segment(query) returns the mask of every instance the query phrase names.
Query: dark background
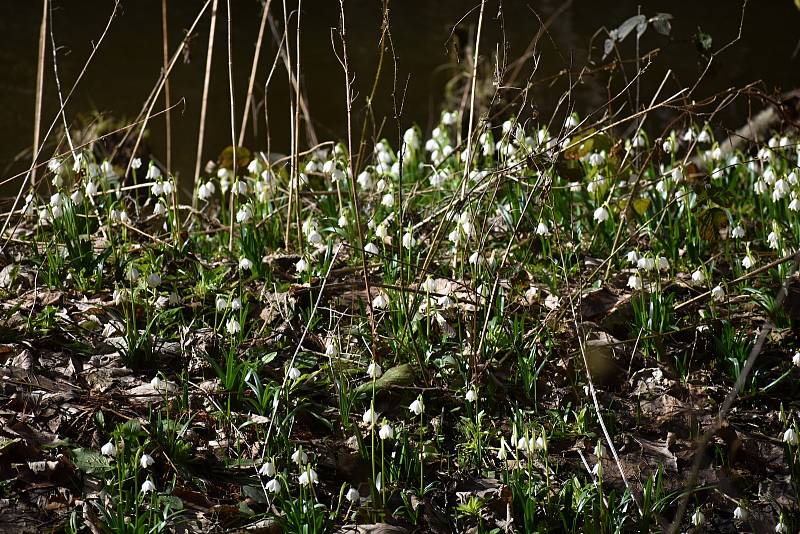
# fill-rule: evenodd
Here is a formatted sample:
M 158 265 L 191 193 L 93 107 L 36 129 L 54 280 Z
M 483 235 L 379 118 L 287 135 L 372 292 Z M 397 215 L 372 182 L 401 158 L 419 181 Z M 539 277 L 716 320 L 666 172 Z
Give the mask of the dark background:
M 692 40 L 699 28 L 712 37 L 714 50 L 731 41 L 739 31 L 741 2 L 737 0 L 669 1 L 577 0 L 554 21 L 541 43 L 541 64 L 533 80 L 543 79 L 572 63 L 576 68 L 601 59 L 604 34 L 591 38 L 601 27 L 614 28 L 639 10 L 647 16 L 663 11 L 674 15 L 670 40 L 647 30 L 641 49 L 663 48 L 655 64 L 642 81 L 642 100 L 648 100 L 669 67 L 675 72 L 662 95 L 693 84 L 705 64 Z M 106 39 L 67 108 L 68 118 L 97 109 L 129 120 L 135 117 L 158 77 L 161 61 L 161 0 L 123 0 Z M 408 87 L 402 116 L 405 127 L 414 121 L 427 129 L 439 115 L 447 81 L 454 75 L 447 40 L 453 25 L 480 2 L 453 0 L 393 0 L 390 15 L 399 83 Z M 746 8 L 742 39 L 719 56 L 697 92 L 697 97 L 762 79 L 767 90 L 787 90 L 800 87 L 800 60 L 792 56 L 800 38 L 800 13 L 791 0 L 752 0 Z M 39 0 L 0 0 L 0 169 L 5 177 L 24 168 L 29 156 L 12 161 L 32 144 L 36 67 L 41 5 Z M 331 29 L 338 25 L 338 0 L 304 0 L 302 20 L 302 51 L 303 81 L 317 133 L 322 140 L 340 137 L 346 133 L 343 74 L 331 48 Z M 173 113 L 173 168 L 184 176 L 193 174 L 209 21 L 208 14 L 199 25 L 189 64 L 178 63 L 172 74 L 172 99 L 185 98 L 186 107 Z M 53 0 L 55 37 L 59 47 L 59 67 L 63 90 L 70 88 L 91 51 L 91 42 L 99 39 L 113 5 L 112 0 Z M 500 18 L 497 0 L 488 1 L 480 52 L 485 56 L 494 52 L 505 34 L 510 60 L 518 57 L 541 26 L 534 9 L 544 21 L 562 5 L 561 0 L 504 1 Z M 351 67 L 358 96 L 356 111 L 362 108 L 376 68 L 381 4 L 380 0 L 348 0 L 345 4 Z M 225 0 L 220 1 L 204 159 L 214 158 L 230 141 L 227 65 Z M 238 123 L 241 115 L 262 6 L 257 0 L 232 0 L 234 77 Z M 270 89 L 268 106 L 273 151 L 286 152 L 289 143 L 287 82 L 284 68 L 280 64 Z M 174 50 L 202 4 L 199 0 L 169 0 L 170 50 Z M 601 75 L 590 77 L 575 92 L 577 110 L 583 113 L 606 102 L 606 79 Z M 377 115 L 389 118 L 388 137 L 395 138 L 391 96 L 393 67 L 389 62 L 375 104 Z M 48 47 L 42 131 L 46 130 L 58 108 L 51 57 Z M 539 85 L 532 96 L 543 114 L 554 107 L 562 86 Z M 719 119 L 729 127 L 736 127 L 751 110 L 742 100 L 725 110 Z M 153 120 L 149 144 L 155 155 L 164 157 L 164 119 Z M 264 46 L 257 87 L 262 87 L 277 48 L 270 35 Z M 246 146 L 265 148 L 263 115 L 261 111 L 258 138 L 249 133 Z M 477 9 L 462 22 L 463 36 L 477 23 Z M 281 0 L 272 0 L 275 16 L 282 21 Z M 625 44 L 628 57 L 633 56 L 633 39 L 629 37 Z

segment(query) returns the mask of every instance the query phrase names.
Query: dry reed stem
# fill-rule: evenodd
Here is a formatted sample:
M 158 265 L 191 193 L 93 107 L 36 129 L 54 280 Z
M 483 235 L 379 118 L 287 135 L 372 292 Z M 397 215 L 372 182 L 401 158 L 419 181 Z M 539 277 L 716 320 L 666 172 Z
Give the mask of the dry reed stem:
M 199 124 L 196 161 L 194 177 L 194 188 L 192 196 L 192 209 L 197 210 L 197 200 L 196 191 L 199 186 L 203 147 L 204 141 L 205 127 L 212 62 L 213 58 L 214 42 L 216 28 L 218 0 L 213 0 L 206 60 Z
M 228 246 L 229 252 L 232 252 L 234 237 L 236 219 L 234 211 L 236 194 L 234 194 L 234 190 L 238 187 L 237 180 L 237 152 L 235 130 L 235 118 L 234 93 L 232 68 L 232 13 L 230 0 L 227 0 L 227 45 L 228 67 L 229 96 L 230 110 L 230 121 L 232 148 L 232 186 L 230 191 L 229 210 L 230 218 L 229 241 Z
M 43 0 L 42 4 L 43 8 L 42 13 L 39 36 L 35 98 L 34 121 L 33 130 L 33 143 L 34 151 L 39 145 L 39 138 L 40 134 L 43 94 L 45 54 L 48 12 L 49 0 Z M 36 167 L 31 172 L 31 182 L 34 189 L 37 184 Z
M 475 46 L 473 58 L 471 81 L 470 114 L 469 116 L 466 155 L 467 154 L 461 186 L 461 198 L 463 202 L 466 192 L 466 186 L 471 164 L 473 157 L 472 151 L 473 139 L 473 131 L 477 75 L 477 71 L 479 55 L 480 37 L 481 37 L 485 3 L 486 0 L 481 0 Z
M 238 145 L 243 146 L 249 111 L 252 104 L 254 84 L 266 26 L 269 16 L 269 12 L 272 0 L 268 0 L 263 11 L 257 39 L 248 83 L 248 87 L 238 140 Z

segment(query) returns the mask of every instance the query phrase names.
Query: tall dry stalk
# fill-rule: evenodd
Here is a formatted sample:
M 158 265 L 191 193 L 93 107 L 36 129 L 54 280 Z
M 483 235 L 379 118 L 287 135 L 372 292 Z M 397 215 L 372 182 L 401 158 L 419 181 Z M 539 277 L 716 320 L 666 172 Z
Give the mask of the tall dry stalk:
M 169 110 L 171 104 L 170 91 L 170 83 L 167 77 L 164 84 L 165 106 L 166 111 L 165 115 L 166 135 L 166 158 L 167 174 L 171 174 L 171 114 Z M 168 36 L 168 0 L 162 0 L 161 6 L 162 18 L 162 39 L 163 61 L 163 68 L 166 73 L 169 63 Z
M 233 245 L 236 220 L 234 210 L 235 205 L 234 203 L 235 197 L 234 190 L 237 186 L 237 151 L 235 131 L 235 118 L 234 93 L 232 67 L 232 13 L 230 0 L 227 0 L 227 44 L 228 66 L 229 95 L 230 111 L 230 121 L 232 148 L 232 167 L 233 185 L 230 192 L 229 209 L 230 220 L 229 239 L 228 247 L 229 251 L 233 251 Z
M 473 139 L 473 128 L 474 120 L 477 72 L 480 42 L 485 4 L 485 0 L 481 1 L 473 60 L 471 82 L 470 112 L 468 125 L 467 136 L 466 161 L 464 167 L 464 175 L 462 179 L 461 200 L 464 200 L 466 193 L 466 187 L 473 157 L 472 151 Z
M 43 0 L 42 4 L 43 8 L 39 36 L 39 44 L 37 64 L 37 72 L 35 102 L 34 117 L 33 148 L 35 154 L 39 145 L 39 140 L 41 124 L 42 105 L 46 39 L 48 11 L 48 0 Z M 31 184 L 36 188 L 37 174 L 37 170 L 34 165 L 31 172 Z
M 239 133 L 238 143 L 241 147 L 244 143 L 244 139 L 249 111 L 252 104 L 254 86 L 258 63 L 262 46 L 266 26 L 269 16 L 270 5 L 272 0 L 268 0 L 263 11 L 251 69 L 248 86 L 244 110 Z
M 206 118 L 213 52 L 217 17 L 218 0 L 213 0 L 205 69 L 203 92 L 201 103 L 200 118 L 198 136 L 196 162 L 194 177 L 194 188 L 192 196 L 192 203 L 193 211 L 197 209 L 197 198 L 195 193 L 199 185 L 205 129 L 205 122 Z
M 294 76 L 292 72 L 291 53 L 288 36 L 289 27 L 288 22 L 288 13 L 286 4 L 286 0 L 283 0 L 284 33 L 287 37 L 285 40 L 285 61 L 289 82 L 289 102 L 290 124 L 290 163 L 290 171 L 288 195 L 287 214 L 285 232 L 285 246 L 288 251 L 290 247 L 290 237 L 294 204 L 293 199 L 295 192 L 295 176 L 296 170 L 294 156 L 295 151 L 294 146 L 295 137 L 294 132 L 296 125 L 294 121 L 295 114 L 294 107 L 296 104 L 292 99 L 292 88 L 299 101 L 299 91 L 297 91 L 297 85 L 293 85 Z M 302 248 L 302 240 L 299 244 Z

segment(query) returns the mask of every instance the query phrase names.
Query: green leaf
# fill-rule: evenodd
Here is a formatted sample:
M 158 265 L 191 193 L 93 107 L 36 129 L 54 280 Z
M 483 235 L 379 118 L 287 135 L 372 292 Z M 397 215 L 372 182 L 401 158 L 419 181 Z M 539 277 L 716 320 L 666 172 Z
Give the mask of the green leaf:
M 101 474 L 110 470 L 111 466 L 108 458 L 107 458 L 97 451 L 91 449 L 77 448 L 72 450 L 73 461 L 78 469 L 88 474 Z
M 392 388 L 394 386 L 406 386 L 412 384 L 414 379 L 414 374 L 412 366 L 407 363 L 390 368 L 379 378 L 375 380 L 374 386 L 376 391 Z M 368 394 L 372 392 L 373 382 L 369 381 L 356 388 L 355 393 L 360 396 Z

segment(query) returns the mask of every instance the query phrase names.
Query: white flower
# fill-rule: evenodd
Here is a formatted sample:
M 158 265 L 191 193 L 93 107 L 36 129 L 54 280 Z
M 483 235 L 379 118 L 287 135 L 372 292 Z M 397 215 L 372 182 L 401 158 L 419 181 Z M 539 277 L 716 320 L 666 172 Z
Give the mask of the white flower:
M 736 521 L 743 521 L 747 520 L 749 514 L 748 513 L 746 509 L 741 507 L 742 506 L 737 506 L 733 512 L 733 516 Z
M 298 448 L 300 449 L 295 450 L 291 457 L 291 459 L 295 464 L 300 465 L 307 463 L 308 459 L 307 455 L 302 448 Z
M 131 160 L 130 165 L 132 169 L 137 169 L 141 167 L 142 163 L 142 162 L 141 158 L 133 158 L 135 159 Z
M 741 261 L 742 267 L 745 269 L 750 269 L 754 264 L 755 263 L 752 257 L 748 254 Z
M 318 481 L 318 476 L 315 470 L 309 467 L 302 472 L 298 477 L 298 483 L 303 486 L 307 485 L 316 484 Z
M 605 152 L 594 152 L 589 155 L 589 161 L 590 165 L 594 166 L 598 166 L 602 165 L 605 161 Z
M 348 223 L 348 220 L 344 214 L 341 214 L 337 222 L 338 226 L 342 228 L 346 227 Z
M 365 246 L 364 250 L 366 254 L 376 255 L 380 252 L 379 251 L 377 247 L 374 243 L 369 243 Z
M 166 212 L 166 207 L 160 202 L 156 202 L 156 203 L 153 210 L 153 214 L 156 216 L 163 216 Z
M 392 207 L 394 204 L 394 197 L 392 193 L 387 193 L 382 197 L 381 204 L 385 207 Z
M 155 165 L 151 162 L 146 175 L 146 179 L 151 180 L 155 180 L 162 176 L 161 170 Z
M 671 138 L 668 138 L 663 141 L 662 146 L 663 151 L 668 154 L 672 154 L 675 146 Z
M 241 329 L 240 323 L 234 318 L 230 317 L 226 323 L 226 328 L 229 334 L 233 335 L 239 332 Z
M 775 532 L 783 534 L 784 533 L 789 533 L 788 526 L 784 523 L 782 515 L 778 523 L 775 527 Z
M 367 374 L 370 378 L 375 379 L 379 378 L 382 374 L 382 370 L 381 366 L 377 363 L 373 361 L 369 365 L 367 369 Z
M 779 246 L 779 235 L 776 231 L 772 231 L 767 237 L 768 242 L 771 249 L 777 249 Z
M 545 223 L 540 221 L 537 226 L 536 230 L 536 234 L 542 236 L 546 236 L 550 235 L 550 232 L 548 227 Z
M 145 453 L 141 456 L 140 460 L 140 464 L 143 469 L 147 469 L 155 463 L 155 460 L 149 455 Z
M 640 257 L 637 261 L 637 268 L 649 271 L 655 269 L 655 259 L 651 257 Z
M 128 290 L 125 288 L 118 288 L 113 291 L 112 296 L 112 300 L 114 304 L 118 306 L 128 301 Z
M 472 388 L 470 388 L 467 392 L 465 396 L 466 401 L 471 403 L 476 401 L 477 397 L 476 391 Z
M 220 312 L 224 311 L 227 307 L 228 303 L 226 298 L 221 296 L 217 296 L 215 303 L 216 309 L 219 313 Z
M 409 410 L 416 415 L 422 414 L 424 410 L 424 405 L 423 405 L 421 397 L 420 397 L 415 400 L 409 405 Z
M 631 264 L 637 264 L 637 263 L 639 259 L 638 253 L 635 251 L 629 251 L 626 256 L 627 261 Z
M 132 267 L 127 271 L 126 276 L 127 280 L 132 283 L 135 283 L 138 279 L 139 274 L 137 269 L 134 267 Z
M 252 213 L 250 208 L 247 204 L 243 206 L 241 206 L 237 212 L 236 217 L 237 223 L 244 224 L 249 223 L 252 217 Z
M 94 181 L 90 180 L 86 182 L 85 189 L 86 195 L 90 196 L 94 196 L 98 191 L 98 187 L 95 183 Z
M 546 436 L 542 435 L 537 437 L 534 443 L 533 448 L 536 450 L 546 450 L 547 446 L 547 442 L 545 437 Z
M 77 205 L 82 203 L 84 198 L 83 192 L 79 189 L 77 189 L 70 195 L 71 201 L 72 199 L 73 204 Z
M 594 452 L 595 456 L 599 459 L 603 459 L 607 458 L 607 450 L 605 446 L 599 441 L 598 441 L 594 450 Z
M 698 143 L 709 143 L 711 139 L 708 130 L 703 129 L 700 133 L 697 138 Z
M 156 489 L 154 484 L 151 480 L 147 479 L 142 483 L 141 488 L 141 493 L 145 494 L 149 492 L 154 491 Z
M 664 271 L 668 270 L 669 268 L 669 262 L 667 258 L 662 256 L 658 258 L 658 264 L 659 270 Z
M 773 187 L 773 191 L 772 196 L 773 201 L 777 201 L 783 198 L 790 193 L 790 189 L 789 185 L 784 179 L 778 179 L 775 183 Z
M 274 463 L 270 461 L 266 461 L 261 467 L 258 472 L 260 476 L 274 477 L 276 473 L 276 469 Z
M 301 257 L 295 265 L 296 271 L 299 273 L 305 272 L 309 270 L 309 266 L 305 259 Z
M 501 437 L 500 446 L 497 453 L 497 458 L 502 461 L 505 461 L 507 458 L 507 451 L 505 439 Z
M 796 197 L 789 202 L 788 208 L 792 211 L 800 211 L 800 200 Z
M 265 487 L 268 491 L 272 493 L 276 493 L 280 492 L 281 488 L 281 484 L 280 483 L 276 478 L 272 478 L 271 480 L 266 483 Z
M 115 457 L 117 453 L 117 450 L 113 442 L 109 441 L 101 447 L 101 454 L 111 457 Z
M 376 236 L 380 239 L 383 240 L 387 237 L 388 233 L 387 227 L 385 222 L 381 222 L 378 226 L 375 231 Z
M 480 264 L 484 262 L 484 258 L 480 255 L 479 251 L 476 251 L 472 253 L 468 259 L 468 262 L 473 265 L 475 265 Z
M 359 502 L 360 498 L 360 494 L 358 490 L 353 487 L 349 487 L 351 488 L 347 491 L 345 496 L 348 501 L 352 503 L 356 503 Z
M 417 242 L 410 231 L 405 233 L 402 237 L 402 244 L 404 248 L 411 248 L 415 246 Z
M 154 182 L 151 187 L 151 192 L 154 196 L 158 196 L 162 194 L 163 190 L 163 187 L 161 182 Z
M 798 435 L 793 428 L 789 427 L 783 434 L 783 442 L 793 446 L 798 444 Z
M 744 229 L 741 225 L 737 225 L 732 231 L 731 235 L 735 238 L 741 238 L 745 236 L 745 231 Z
M 323 238 L 321 234 L 315 229 L 314 229 L 308 234 L 308 238 L 309 243 L 314 244 L 320 244 L 323 240 Z
M 595 465 L 592 470 L 592 474 L 596 477 L 602 477 L 603 471 L 602 463 L 599 460 Z
M 441 121 L 443 125 L 449 126 L 455 124 L 457 117 L 457 112 L 448 112 L 443 112 Z
M 379 432 L 379 436 L 381 440 L 390 439 L 394 439 L 394 431 L 391 425 L 384 423 L 381 427 Z
M 697 508 L 691 518 L 692 523 L 696 526 L 698 526 L 702 525 L 705 521 L 705 517 L 701 510 Z
M 796 352 L 792 358 L 792 361 L 795 366 L 800 367 L 800 352 Z
M 719 301 L 725 298 L 725 291 L 720 285 L 716 285 L 711 291 L 711 297 L 715 300 Z
M 162 280 L 160 276 L 156 273 L 151 273 L 147 278 L 147 285 L 152 288 L 156 288 L 157 287 L 161 284 Z
M 700 269 L 697 269 L 697 270 L 693 272 L 691 276 L 692 282 L 698 285 L 702 284 L 705 280 L 705 276 L 704 272 Z
M 640 276 L 634 274 L 629 277 L 627 284 L 628 287 L 634 290 L 641 290 L 643 286 L 642 285 L 642 280 Z
M 290 367 L 287 373 L 288 378 L 292 380 L 294 380 L 299 379 L 301 375 L 301 371 L 297 368 L 295 367 Z
M 609 214 L 605 207 L 601 206 L 595 210 L 593 216 L 595 221 L 602 222 L 608 220 Z
M 253 265 L 252 261 L 245 257 L 242 257 L 239 261 L 238 265 L 240 270 L 251 270 Z
M 384 292 L 380 292 L 372 301 L 372 307 L 376 309 L 383 309 L 387 307 L 389 303 L 389 298 Z
M 372 408 L 368 408 L 364 413 L 362 417 L 362 421 L 366 424 L 369 424 L 370 426 L 374 425 L 376 419 L 376 415 L 373 409 Z

